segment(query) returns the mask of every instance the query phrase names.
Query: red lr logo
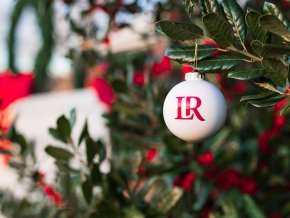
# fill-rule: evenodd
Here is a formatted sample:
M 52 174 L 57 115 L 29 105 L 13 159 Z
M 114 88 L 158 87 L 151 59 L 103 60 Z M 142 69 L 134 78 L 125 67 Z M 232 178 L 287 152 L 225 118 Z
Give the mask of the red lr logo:
M 194 114 L 200 121 L 205 121 L 205 120 L 201 115 L 198 110 L 198 109 L 201 105 L 202 102 L 200 98 L 195 96 L 183 96 L 181 97 L 176 97 L 178 101 L 177 116 L 175 119 L 182 120 L 191 120 L 194 118 Z M 183 99 L 185 99 L 185 107 L 186 105 L 185 111 L 185 115 L 183 118 L 182 114 L 184 102 Z M 194 99 L 196 103 L 194 107 L 191 107 L 191 100 Z

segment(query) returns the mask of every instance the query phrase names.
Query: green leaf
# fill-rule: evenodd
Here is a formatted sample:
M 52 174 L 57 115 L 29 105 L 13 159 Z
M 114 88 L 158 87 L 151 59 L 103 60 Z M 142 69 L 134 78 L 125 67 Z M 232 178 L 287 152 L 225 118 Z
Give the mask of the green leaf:
M 62 141 L 66 143 L 66 141 L 63 141 L 63 139 L 60 135 L 57 129 L 51 128 L 48 129 L 50 135 L 54 138 L 58 140 Z
M 93 188 L 91 180 L 89 178 L 85 178 L 87 179 L 82 183 L 81 187 L 82 189 L 83 195 L 87 203 L 90 204 L 92 199 L 93 193 Z
M 261 56 L 262 49 L 263 47 L 263 43 L 257 40 L 253 40 L 251 44 L 251 46 L 253 50 L 257 55 Z
M 223 48 L 229 47 L 232 46 L 233 42 L 234 34 L 232 29 L 228 22 L 222 17 L 219 15 L 215 13 L 209 13 L 203 17 L 203 23 L 205 27 L 206 27 L 208 31 L 213 37 L 217 44 Z
M 244 195 L 243 198 L 243 200 L 245 204 L 245 208 L 250 218 L 251 217 L 260 218 L 264 218 L 267 216 L 265 216 L 257 205 L 251 197 L 247 195 Z
M 290 56 L 290 47 L 282 46 L 277 45 L 265 44 L 262 49 L 261 54 L 262 57 L 267 58 L 276 58 L 285 55 Z
M 203 207 L 207 200 L 209 196 L 211 190 L 207 187 L 205 187 L 207 186 L 203 187 L 198 195 L 196 202 L 193 205 L 193 209 L 196 211 L 201 210 L 202 206 Z
M 209 13 L 207 10 L 204 0 L 199 0 L 199 5 L 201 10 L 202 16 L 203 16 Z
M 163 136 L 163 141 L 168 150 L 173 153 L 180 153 L 182 151 L 183 147 L 182 148 L 183 141 L 178 138 L 175 136 L 171 134 L 167 134 Z
M 220 12 L 220 6 L 217 0 L 204 0 L 204 3 L 207 10 L 207 13 L 209 13 L 213 12 L 219 14 Z
M 252 101 L 259 100 L 264 100 L 268 98 L 274 97 L 275 96 L 279 96 L 275 93 L 271 92 L 264 92 L 264 93 L 253 95 L 243 96 L 240 100 L 240 102 L 252 100 Z
M 102 175 L 99 169 L 100 165 L 99 167 L 99 164 L 93 164 L 92 167 L 91 171 L 92 183 L 95 184 L 100 184 L 100 183 L 102 180 Z
M 71 129 L 74 125 L 76 120 L 76 110 L 74 107 L 70 112 L 69 122 L 71 127 Z
M 261 77 L 266 73 L 264 69 L 259 68 L 257 69 L 249 69 L 245 70 L 233 71 L 229 72 L 228 77 L 229 78 L 231 78 L 241 80 L 249 80 L 256 79 Z
M 285 115 L 289 113 L 290 111 L 290 100 L 288 99 L 286 107 L 285 105 L 284 108 L 282 108 L 281 112 L 280 110 L 280 115 Z
M 161 211 L 162 213 L 166 213 L 172 208 L 173 208 L 182 196 L 183 195 L 183 191 L 179 188 L 175 187 L 173 187 L 173 189 L 168 192 L 162 192 L 164 193 L 163 196 L 160 196 L 160 200 L 157 204 L 156 206 L 160 212 Z
M 97 141 L 97 146 L 98 146 L 100 150 L 99 155 L 99 162 L 102 163 L 106 158 L 107 153 L 105 144 L 100 140 Z
M 183 0 L 183 4 L 190 18 L 194 17 L 193 16 L 193 12 L 195 5 L 194 0 Z
M 215 72 L 218 70 L 228 70 L 230 69 L 239 63 L 242 59 L 239 57 L 230 56 L 226 55 L 220 55 L 215 57 L 206 59 L 203 60 L 198 62 L 198 66 L 197 66 L 196 70 L 207 73 L 208 72 Z
M 168 47 L 165 53 L 165 55 L 176 61 L 180 63 L 192 63 L 195 61 L 194 56 L 195 50 L 195 46 L 173 46 L 175 45 Z M 203 45 L 199 45 L 198 48 L 198 60 L 200 60 L 205 58 L 209 56 L 217 50 L 217 48 L 213 46 Z
M 98 153 L 99 149 L 99 148 L 96 142 L 95 142 L 89 137 L 88 139 L 87 137 L 86 144 L 86 151 L 87 161 L 88 165 L 91 165 L 96 154 Z
M 24 154 L 29 146 L 27 141 L 24 136 L 16 132 L 15 126 L 12 126 L 11 131 L 11 141 L 18 144 L 19 145 L 21 150 L 21 154 Z
M 73 157 L 74 155 L 70 152 L 62 148 L 57 147 L 49 145 L 45 149 L 46 153 L 53 157 L 53 158 L 67 161 Z
M 290 42 L 290 33 L 284 25 L 279 19 L 272 15 L 265 15 L 260 17 L 260 23 L 261 27 L 272 33 L 273 33 L 283 38 L 285 41 Z
M 88 127 L 88 123 L 86 118 L 85 123 L 79 138 L 78 145 L 80 145 L 83 140 L 88 136 L 89 136 Z
M 273 92 L 280 94 L 281 94 L 276 88 L 271 81 L 268 80 L 264 78 L 260 78 L 262 79 L 255 80 L 253 81 L 255 85 L 263 89 Z
M 68 142 L 68 141 L 70 138 L 71 130 L 71 126 L 69 121 L 63 114 L 62 116 L 58 118 L 57 123 L 57 129 L 59 133 L 59 135 L 62 139 L 64 142 Z
M 128 88 L 125 82 L 118 79 L 116 79 L 111 82 L 113 83 L 111 83 L 113 88 L 115 92 L 120 93 L 127 93 L 128 89 Z
M 222 3 L 224 11 L 229 23 L 230 23 L 233 28 L 235 37 L 239 39 L 241 42 L 243 44 L 247 35 L 247 27 L 244 13 L 242 9 L 235 0 L 223 0 Z
M 145 215 L 139 210 L 135 207 L 133 206 L 129 207 L 126 207 L 123 211 L 124 215 L 123 218 L 145 218 Z
M 11 155 L 11 152 L 9 150 L 5 149 L 4 149 L 0 147 L 0 155 Z
M 203 37 L 204 34 L 202 29 L 199 27 L 193 24 L 189 23 L 185 23 L 168 21 L 159 21 L 157 24 L 157 30 L 162 33 L 173 39 L 178 40 L 182 40 L 182 41 L 199 39 L 199 38 Z
M 267 31 L 261 27 L 260 26 L 258 21 L 259 21 L 260 14 L 258 12 L 251 10 L 247 13 L 246 18 L 246 22 L 251 34 L 252 34 L 253 38 L 260 41 L 264 43 L 266 41 L 267 37 Z
M 248 103 L 256 107 L 269 107 L 273 106 L 278 103 L 282 100 L 286 98 L 286 96 L 284 95 L 279 95 L 265 99 L 255 100 L 251 100 L 246 103 Z
M 264 5 L 263 9 L 265 13 L 270 14 L 276 17 L 289 29 L 289 22 L 287 18 L 282 12 L 275 4 L 267 2 L 265 2 Z
M 282 61 L 274 59 L 264 59 L 262 62 L 263 67 L 264 67 L 272 81 L 278 86 L 283 87 L 286 85 L 286 81 L 288 76 L 288 68 L 284 65 Z

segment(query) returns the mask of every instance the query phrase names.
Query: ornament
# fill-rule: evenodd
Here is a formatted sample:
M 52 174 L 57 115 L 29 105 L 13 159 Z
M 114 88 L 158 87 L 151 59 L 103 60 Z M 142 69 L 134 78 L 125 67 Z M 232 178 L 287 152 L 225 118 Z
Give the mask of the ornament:
M 163 114 L 165 122 L 169 130 L 176 136 L 188 142 L 196 142 L 204 139 L 218 132 L 225 122 L 227 113 L 227 108 L 225 98 L 217 87 L 210 83 L 204 80 L 204 78 L 202 74 L 195 72 L 186 73 L 185 78 L 186 81 L 180 83 L 171 89 L 165 100 L 163 108 Z

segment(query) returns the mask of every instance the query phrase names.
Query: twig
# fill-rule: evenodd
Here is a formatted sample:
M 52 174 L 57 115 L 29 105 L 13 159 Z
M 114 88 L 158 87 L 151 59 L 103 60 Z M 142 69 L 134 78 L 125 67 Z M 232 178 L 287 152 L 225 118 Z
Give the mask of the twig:
M 242 51 L 234 47 L 227 47 L 226 49 L 229 51 L 231 51 L 239 53 L 252 59 L 253 61 L 262 62 L 263 59 L 253 55 L 248 52 L 244 51 Z

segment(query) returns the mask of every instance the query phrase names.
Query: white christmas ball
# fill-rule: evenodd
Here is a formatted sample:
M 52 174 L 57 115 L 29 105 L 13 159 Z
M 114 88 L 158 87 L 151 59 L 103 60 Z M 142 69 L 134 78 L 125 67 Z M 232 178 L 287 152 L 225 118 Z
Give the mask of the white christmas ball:
M 227 108 L 225 98 L 218 88 L 212 84 L 204 80 L 201 74 L 197 73 L 186 73 L 186 81 L 180 83 L 171 89 L 164 102 L 163 111 L 164 120 L 169 130 L 176 136 L 188 142 L 196 142 L 204 139 L 217 133 L 224 124 L 227 114 Z

